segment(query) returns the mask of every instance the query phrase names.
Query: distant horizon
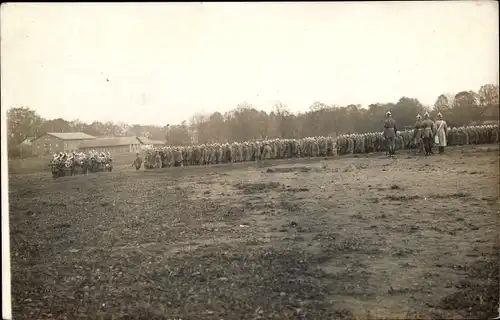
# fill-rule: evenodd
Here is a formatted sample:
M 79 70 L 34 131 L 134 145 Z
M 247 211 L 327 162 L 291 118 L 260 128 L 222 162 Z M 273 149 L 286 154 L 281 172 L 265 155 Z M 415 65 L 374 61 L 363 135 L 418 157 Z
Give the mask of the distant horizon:
M 90 121 L 84 121 L 80 119 L 67 119 L 59 117 L 55 118 L 49 118 L 42 115 L 35 109 L 28 106 L 20 106 L 10 107 L 7 109 L 11 109 L 25 107 L 35 111 L 43 119 L 49 121 L 60 119 L 68 122 L 72 122 L 78 120 L 86 124 L 91 124 L 94 122 L 98 122 L 102 123 L 111 122 L 118 124 L 122 123 L 131 126 L 137 125 L 144 126 L 153 126 L 160 127 L 181 125 L 185 121 L 189 123 L 190 118 L 197 115 L 209 116 L 216 112 L 220 112 L 223 116 L 226 112 L 230 112 L 236 109 L 239 106 L 237 105 L 231 109 L 223 111 L 214 110 L 214 111 L 205 113 L 197 112 L 186 119 L 182 120 L 178 123 L 153 124 L 149 123 L 128 123 L 123 121 L 105 120 L 104 121 L 95 119 Z M 426 104 L 416 97 L 407 96 L 403 95 L 395 101 L 377 102 L 371 103 L 365 106 L 359 104 L 337 105 L 325 105 L 328 107 L 335 107 L 344 108 L 350 105 L 356 105 L 363 109 L 367 109 L 371 104 L 396 104 L 400 99 L 404 97 L 416 99 L 422 104 L 424 108 L 431 110 L 433 109 L 435 101 L 431 104 Z M 313 103 L 323 103 L 320 101 L 314 101 L 305 109 L 296 111 L 288 110 L 295 115 L 303 114 L 309 111 L 309 108 L 315 104 Z M 273 111 L 272 108 L 274 105 L 269 108 L 269 110 L 262 109 L 254 105 L 250 105 L 251 107 L 259 112 L 265 111 L 268 115 Z M 445 95 L 454 95 L 459 92 L 464 91 L 470 91 L 471 88 L 452 93 L 441 93 Z M 244 101 L 240 104 L 246 103 Z M 477 92 L 477 90 L 471 90 Z M 283 103 L 283 105 L 288 106 Z
M 161 126 L 179 124 L 197 114 L 208 115 L 217 111 L 223 114 L 246 102 L 257 110 L 269 113 L 276 101 L 287 105 L 293 114 L 304 113 L 315 102 L 344 107 L 350 104 L 359 105 L 364 108 L 377 103 L 395 103 L 402 97 L 416 98 L 425 106 L 432 107 L 439 95 L 471 90 L 476 91 L 484 84 L 499 84 L 498 1 L 435 1 L 431 2 L 204 3 L 89 4 L 85 3 L 8 3 L 1 6 L 2 86 L 2 105 L 10 107 L 28 107 L 47 119 L 79 120 L 88 124 L 94 121 Z

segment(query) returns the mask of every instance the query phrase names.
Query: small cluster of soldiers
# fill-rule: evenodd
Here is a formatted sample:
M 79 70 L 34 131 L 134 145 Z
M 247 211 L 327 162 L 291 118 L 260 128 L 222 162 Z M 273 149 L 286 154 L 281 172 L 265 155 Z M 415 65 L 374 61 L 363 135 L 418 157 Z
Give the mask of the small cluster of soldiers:
M 111 162 L 111 156 L 110 152 L 104 153 L 106 152 L 96 152 L 95 150 L 91 150 L 87 154 L 83 152 L 71 151 L 73 152 L 63 152 L 57 153 L 53 155 L 53 159 L 51 160 L 51 164 L 65 164 L 69 167 L 72 162 L 78 162 L 80 163 L 87 160 L 92 159 L 99 163 L 104 163 Z
M 53 158 L 49 164 L 54 178 L 61 176 L 79 174 L 86 174 L 89 172 L 112 171 L 112 161 L 110 153 L 92 151 L 87 153 L 74 151 L 69 153 L 63 152 L 58 154 L 54 154 Z

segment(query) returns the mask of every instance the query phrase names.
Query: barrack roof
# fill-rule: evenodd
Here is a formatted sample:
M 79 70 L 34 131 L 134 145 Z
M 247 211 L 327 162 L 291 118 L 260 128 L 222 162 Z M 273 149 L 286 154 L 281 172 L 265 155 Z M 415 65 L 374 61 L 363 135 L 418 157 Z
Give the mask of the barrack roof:
M 96 139 L 95 137 L 82 132 L 48 132 L 45 134 L 50 135 L 62 140 L 89 140 Z

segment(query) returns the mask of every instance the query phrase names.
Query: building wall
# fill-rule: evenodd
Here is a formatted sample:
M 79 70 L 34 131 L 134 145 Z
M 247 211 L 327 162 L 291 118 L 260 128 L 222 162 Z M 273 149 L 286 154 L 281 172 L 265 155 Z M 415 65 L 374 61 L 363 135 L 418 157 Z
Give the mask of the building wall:
M 70 140 L 68 141 L 64 141 L 64 151 L 69 151 L 78 150 L 79 146 L 84 140 Z
M 134 152 L 132 153 L 139 152 L 141 151 L 141 146 L 143 145 L 139 144 L 133 144 L 135 145 L 130 145 L 129 148 L 128 152 Z
M 61 140 L 53 136 L 47 134 L 33 141 L 32 142 L 32 153 L 35 155 L 48 155 L 64 151 L 64 141 Z
M 100 147 L 84 148 L 82 148 L 78 149 L 84 152 L 88 152 L 94 150 L 97 152 L 110 152 L 111 154 L 120 153 L 127 153 L 140 151 L 142 145 L 138 144 L 131 145 L 117 146 Z
M 56 153 L 68 151 L 78 150 L 79 144 L 86 140 L 62 140 L 53 136 L 47 134 L 31 142 L 32 152 L 33 155 L 50 155 Z

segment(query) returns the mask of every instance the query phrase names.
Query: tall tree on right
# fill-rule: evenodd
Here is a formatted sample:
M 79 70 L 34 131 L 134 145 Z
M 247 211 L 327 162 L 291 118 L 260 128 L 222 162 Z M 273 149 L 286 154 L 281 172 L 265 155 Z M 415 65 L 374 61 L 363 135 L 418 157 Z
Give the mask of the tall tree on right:
M 499 86 L 492 84 L 487 84 L 480 87 L 478 92 L 479 100 L 479 110 L 481 121 L 488 120 L 498 120 L 499 116 L 499 110 L 500 106 L 499 97 Z
M 475 92 L 471 91 L 461 91 L 454 96 L 454 102 L 449 119 L 453 124 L 458 125 L 467 125 L 473 122 L 478 120 L 479 110 L 478 108 L 479 104 L 478 96 Z

